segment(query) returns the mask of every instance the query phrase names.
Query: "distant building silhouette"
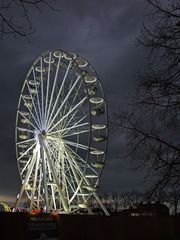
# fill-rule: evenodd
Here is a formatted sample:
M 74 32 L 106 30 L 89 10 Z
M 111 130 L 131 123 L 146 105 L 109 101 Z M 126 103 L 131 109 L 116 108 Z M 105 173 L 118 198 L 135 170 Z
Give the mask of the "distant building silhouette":
M 143 202 L 138 205 L 134 208 L 131 207 L 122 211 L 123 216 L 124 215 L 131 216 L 169 216 L 169 208 L 165 205 L 158 201 L 156 202 L 149 202 L 145 203 Z

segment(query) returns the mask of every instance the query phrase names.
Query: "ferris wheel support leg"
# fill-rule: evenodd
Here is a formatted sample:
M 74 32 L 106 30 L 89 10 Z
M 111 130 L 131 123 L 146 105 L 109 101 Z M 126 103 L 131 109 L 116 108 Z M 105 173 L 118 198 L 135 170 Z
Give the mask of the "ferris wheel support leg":
M 93 194 L 95 198 L 98 202 L 104 212 L 106 216 L 110 216 L 110 215 L 103 203 L 101 201 L 96 193 L 93 193 Z
M 43 181 L 44 190 L 45 204 L 46 208 L 46 212 L 49 212 L 49 208 L 48 195 L 47 187 L 46 176 L 46 164 L 45 160 L 44 151 L 43 141 L 41 137 L 39 139 L 40 145 L 40 149 L 42 164 Z
M 56 204 L 55 199 L 54 186 L 51 185 L 52 201 L 53 204 L 51 204 L 51 209 L 52 207 L 53 205 L 55 210 L 56 210 Z M 48 172 L 49 176 L 51 182 L 52 180 L 50 169 L 49 163 L 47 161 Z
M 51 185 L 51 189 L 53 202 L 54 207 L 55 211 L 57 209 L 56 204 L 54 190 L 54 186 Z
M 51 161 L 48 159 L 50 159 L 49 157 L 49 153 L 47 149 L 46 150 L 46 146 L 45 148 L 44 146 L 47 157 L 47 160 L 49 164 L 51 171 L 53 175 L 53 177 L 57 186 L 61 199 L 62 204 L 64 208 L 65 212 L 69 213 L 69 209 L 66 199 L 65 199 L 62 191 L 59 185 L 58 180 L 56 174 L 54 170 L 54 168 Z
M 34 157 L 33 157 L 29 166 L 29 168 L 24 181 L 23 185 L 22 185 L 20 193 L 16 200 L 14 209 L 13 210 L 14 212 L 18 210 L 17 209 L 18 207 L 24 192 L 26 186 L 28 182 L 32 171 L 35 163 L 36 158 Z
M 30 209 L 29 207 L 30 212 L 31 212 L 33 208 L 34 198 L 36 189 L 37 179 L 38 171 L 39 161 L 39 157 L 36 161 L 35 172 L 35 176 L 33 184 L 33 188 L 31 196 Z
M 65 185 L 66 187 L 66 181 L 65 176 L 63 173 L 61 178 L 62 186 L 62 193 L 65 199 L 65 195 L 67 199 L 68 194 L 67 196 L 66 191 Z M 61 158 L 61 167 L 63 172 L 65 172 L 64 156 L 65 155 L 62 155 Z
M 93 213 L 91 209 L 91 208 L 86 209 L 88 210 L 88 214 L 91 215 L 93 215 Z

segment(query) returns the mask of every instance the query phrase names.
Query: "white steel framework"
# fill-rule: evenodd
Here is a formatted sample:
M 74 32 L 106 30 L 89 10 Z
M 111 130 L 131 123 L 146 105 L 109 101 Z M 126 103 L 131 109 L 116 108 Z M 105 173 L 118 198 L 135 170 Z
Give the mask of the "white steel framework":
M 107 216 L 108 214 L 107 210 L 101 202 L 96 192 L 98 187 L 99 181 L 105 161 L 107 145 L 107 136 L 108 132 L 106 103 L 99 79 L 95 71 L 88 61 L 74 53 L 67 53 L 61 50 L 52 50 L 44 53 L 34 62 L 27 75 L 21 91 L 18 107 L 16 123 L 16 149 L 18 166 L 21 178 L 22 184 L 21 190 L 17 197 L 14 210 L 16 211 L 25 193 L 29 201 L 29 212 L 33 209 L 43 209 L 47 212 L 54 211 L 69 213 L 78 212 L 82 209 L 86 209 L 90 213 L 89 203 L 94 196 Z

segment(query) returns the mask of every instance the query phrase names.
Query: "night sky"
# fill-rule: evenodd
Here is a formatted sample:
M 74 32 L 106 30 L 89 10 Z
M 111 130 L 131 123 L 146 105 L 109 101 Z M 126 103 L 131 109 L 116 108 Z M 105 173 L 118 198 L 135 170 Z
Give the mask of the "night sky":
M 137 72 L 143 68 L 145 55 L 142 48 L 135 46 L 135 38 L 139 33 L 144 20 L 145 10 L 145 6 L 142 0 L 101 0 L 97 1 L 77 0 L 70 0 L 66 1 L 55 1 L 55 7 L 61 11 L 55 12 L 46 8 L 41 12 L 34 8 L 30 10 L 30 15 L 35 32 L 29 38 L 31 42 L 19 37 L 5 36 L 0 43 L 0 109 L 1 113 L 0 124 L 0 200 L 13 199 L 17 194 L 20 188 L 20 179 L 18 171 L 15 153 L 15 120 L 18 100 L 23 82 L 27 73 L 33 62 L 41 53 L 49 49 L 59 48 L 67 51 L 73 51 L 86 58 L 95 68 L 98 73 L 105 92 L 110 116 L 113 112 L 126 107 L 124 102 L 127 95 L 135 89 Z M 117 135 L 110 135 L 107 160 L 101 181 L 100 191 L 113 192 L 119 192 L 134 189 L 140 189 L 144 188 L 142 171 L 134 172 L 132 169 L 134 163 L 130 163 L 125 159 L 119 157 L 125 144 L 124 136 Z M 18 14 L 15 10 L 14 15 Z

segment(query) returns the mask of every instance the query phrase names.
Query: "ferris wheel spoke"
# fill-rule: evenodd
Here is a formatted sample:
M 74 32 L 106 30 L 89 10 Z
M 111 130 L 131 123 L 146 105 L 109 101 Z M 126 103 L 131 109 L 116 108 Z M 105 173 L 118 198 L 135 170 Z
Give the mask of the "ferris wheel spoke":
M 49 130 L 49 131 L 53 131 L 51 130 L 53 129 L 60 123 L 70 114 L 75 110 L 82 104 L 83 104 L 83 103 L 87 98 L 87 96 L 85 97 L 76 105 L 67 113 L 57 122 L 55 123 L 51 128 L 52 123 L 51 124 L 49 127 L 51 127 Z
M 32 95 L 28 81 L 26 79 L 26 82 L 28 89 L 29 92 L 31 97 L 33 106 L 36 114 L 36 116 L 38 120 L 39 125 L 38 125 L 40 129 L 41 122 L 37 111 L 37 110 L 34 100 L 33 96 Z M 36 91 L 37 91 L 37 90 L 36 89 Z
M 74 159 L 74 156 L 72 152 L 65 150 L 66 156 L 66 158 L 69 163 L 70 164 L 71 164 L 76 168 L 77 168 L 76 163 L 75 165 L 74 161 L 71 160 Z M 79 166 L 84 167 L 84 164 L 80 163 L 79 162 Z M 77 169 L 78 171 L 80 170 L 78 169 Z
M 84 150 L 88 150 L 89 148 L 89 146 L 74 142 L 67 140 L 64 139 L 65 144 L 66 144 L 76 147 L 77 146 L 79 148 Z
M 86 164 L 86 161 L 79 156 L 73 149 L 66 145 L 66 146 L 77 158 L 85 164 Z M 90 168 L 93 172 L 97 173 L 91 166 L 87 164 L 88 168 Z M 91 147 L 91 149 L 92 149 L 92 148 Z
M 56 131 L 52 132 L 49 132 L 48 135 L 56 134 L 57 133 L 61 133 L 62 131 L 62 133 L 66 131 L 69 132 L 69 130 L 84 126 L 88 125 L 90 123 L 87 122 L 82 124 L 76 125 L 76 124 L 70 127 L 64 129 L 60 129 Z
M 35 71 L 34 67 L 32 67 L 32 70 L 35 84 L 37 95 L 36 93 L 37 98 L 37 102 L 39 113 L 39 114 L 41 121 L 40 120 L 41 124 L 41 128 L 42 126 L 42 114 L 41 110 L 40 103 L 39 93 L 37 85 L 39 85 L 37 83 Z
M 38 133 L 39 131 L 35 125 L 27 118 L 26 119 L 26 115 L 25 117 L 19 110 L 18 112 L 30 125 L 36 130 L 37 130 Z
M 41 112 L 42 118 L 42 126 L 44 129 L 44 85 L 43 87 L 44 84 L 43 73 L 42 58 L 41 56 L 40 60 L 41 72 L 41 108 L 42 114 Z
M 71 182 L 66 175 L 65 176 L 66 178 L 68 183 L 71 188 L 71 189 L 74 193 L 76 190 L 75 191 L 76 187 L 73 183 L 74 187 L 73 187 L 71 183 L 72 180 L 73 178 L 71 178 Z M 65 153 L 67 152 L 63 153 L 60 153 L 64 155 L 65 159 L 69 164 L 69 166 L 70 168 L 70 164 L 73 164 L 74 166 L 74 163 L 70 162 L 72 163 L 69 163 L 68 155 Z M 70 172 L 69 168 L 68 167 L 69 174 Z M 60 150 L 55 147 L 58 151 Z M 63 170 L 62 173 L 64 173 Z M 72 176 L 70 173 L 71 176 L 72 177 Z
M 61 166 L 60 165 L 59 163 L 59 167 L 61 171 L 61 172 L 66 178 L 68 183 L 72 189 L 73 190 L 75 191 L 72 186 L 69 180 L 65 174 L 62 170 Z M 54 151 L 52 150 L 50 145 L 48 143 L 49 148 L 51 152 L 51 153 L 56 160 L 56 156 L 54 155 Z M 61 151 L 59 149 L 54 146 L 54 147 L 56 150 L 57 151 Z M 65 156 L 62 152 L 60 153 L 63 154 Z
M 64 134 L 68 133 L 70 129 L 71 131 L 73 128 L 73 130 L 80 127 L 84 126 L 89 125 L 89 122 L 87 122 L 80 124 L 79 123 L 83 121 L 87 116 L 84 116 L 84 117 L 80 119 L 76 122 L 75 123 L 75 124 L 69 127 L 62 129 L 66 132 Z
M 76 99 L 76 98 L 78 95 L 80 88 L 82 85 L 83 81 L 81 81 L 75 93 L 73 100 L 72 99 L 71 105 L 68 111 L 70 111 L 72 108 L 74 104 L 74 102 Z M 74 114 L 73 114 L 68 122 L 67 123 L 67 118 L 66 121 L 62 121 L 65 123 L 63 124 L 62 122 L 62 128 L 66 128 L 70 122 L 76 114 L 77 113 L 79 109 L 77 109 Z M 67 109 L 67 105 L 68 101 L 66 104 L 66 108 L 64 108 L 63 117 L 65 114 Z
M 75 119 L 75 115 L 76 115 L 79 109 L 77 109 L 72 115 L 68 121 L 67 120 L 66 118 L 64 121 L 65 123 L 63 129 L 65 129 L 69 126 L 73 119 L 74 120 Z M 77 121 L 75 123 L 73 126 L 75 126 L 81 122 L 86 118 L 87 118 L 87 114 L 81 118 Z
M 37 127 L 34 126 L 34 127 L 37 130 L 37 127 L 40 129 L 42 128 L 40 126 L 35 117 L 34 114 L 32 112 L 29 106 L 27 106 L 29 112 L 30 112 L 30 115 L 31 115 L 35 123 L 36 123 Z M 25 104 L 26 104 L 26 102 L 22 95 L 22 98 Z M 32 125 L 32 123 L 30 122 L 30 120 L 28 120 L 26 117 L 27 120 L 29 121 L 29 122 Z M 25 116 L 21 114 L 19 111 L 20 114 L 25 118 Z M 33 125 L 34 125 L 34 124 Z
M 78 108 L 72 115 L 72 117 L 71 115 L 69 120 L 68 121 L 69 114 L 66 119 L 65 118 L 61 125 L 61 129 L 62 127 L 63 129 L 67 127 L 76 114 L 79 110 Z M 74 104 L 74 100 L 75 101 L 81 86 L 83 81 L 81 81 L 77 89 L 76 90 L 74 97 L 70 105 L 70 108 L 68 110 L 69 111 L 71 110 Z M 67 111 L 67 106 L 68 102 L 67 102 L 63 112 L 63 116 L 65 115 Z
M 53 105 L 53 108 L 52 108 L 50 116 L 48 116 L 49 120 L 48 118 L 47 126 L 48 126 L 50 121 L 51 121 L 53 114 L 57 105 L 57 103 L 61 94 L 62 90 L 62 89 L 64 86 L 64 84 L 66 80 L 67 76 L 69 72 L 69 70 L 71 66 L 72 61 L 70 61 L 66 70 L 62 83 L 59 90 L 55 101 Z
M 79 160 L 84 164 L 86 164 L 86 161 L 79 156 L 71 147 L 66 144 L 66 146 L 71 153 L 79 159 L 77 160 Z
M 81 179 L 83 175 L 82 172 L 78 166 L 77 168 L 77 165 L 75 161 L 73 156 L 72 155 L 68 155 L 70 156 L 66 156 L 68 157 L 66 158 L 68 162 L 71 169 L 71 171 L 73 167 L 76 172 L 77 173 L 78 173 L 77 177 L 78 175 Z M 85 167 L 84 166 L 84 165 L 79 164 L 79 166 Z M 79 181 L 77 181 L 77 186 L 79 183 Z
M 87 165 L 87 169 L 91 171 L 92 174 L 92 172 L 98 176 L 98 171 L 97 171 L 88 164 Z
M 77 170 L 74 171 L 71 163 L 71 168 L 73 172 L 74 175 L 76 172 L 77 171 L 79 174 L 79 178 L 80 176 L 81 181 L 77 180 L 78 178 L 77 174 L 76 177 L 75 175 L 77 183 L 79 182 L 78 186 L 76 190 L 76 194 L 77 194 L 79 189 L 82 194 L 84 191 L 84 189 L 81 189 L 81 185 L 84 180 L 85 180 L 84 175 L 84 174 L 80 168 L 76 161 L 75 161 L 73 157 L 71 158 L 71 162 L 74 162 L 75 169 Z M 74 199 L 75 195 L 74 193 L 74 195 L 70 200 L 70 202 Z M 83 197 L 84 202 L 85 201 L 85 197 Z
M 76 190 L 71 198 L 69 202 L 70 203 L 73 201 L 77 194 L 80 189 L 81 191 L 81 185 L 83 180 L 81 172 L 75 167 L 75 170 L 74 167 L 70 162 L 69 165 L 71 169 L 73 175 L 77 185 L 76 188 Z M 77 174 L 77 170 L 78 170 L 80 177 L 80 179 Z
M 35 143 L 27 149 L 18 159 L 19 160 L 23 157 L 34 147 L 36 143 Z
M 63 111 L 60 112 L 60 118 L 64 116 L 65 115 L 67 111 L 69 111 L 70 108 L 72 108 L 68 106 L 69 104 L 67 101 L 66 104 L 63 110 Z M 60 123 L 62 124 L 60 124 L 59 128 L 63 129 L 65 125 L 65 122 L 64 124 L 65 121 L 67 119 L 63 119 L 65 120 Z M 69 107 L 69 108 L 68 109 L 68 107 Z M 61 114 L 61 112 L 62 112 L 62 113 Z
M 74 159 L 74 156 L 70 153 L 69 155 L 69 151 L 68 153 L 66 152 L 65 152 L 67 161 L 71 169 L 72 171 L 73 169 L 73 175 L 76 175 L 75 179 L 76 177 L 76 181 L 78 186 L 79 184 L 79 180 L 77 181 L 78 178 L 80 177 L 80 179 L 81 179 L 83 175 L 81 170 L 79 166 L 80 166 L 84 167 L 85 166 L 80 164 L 80 162 L 78 166 L 77 163 Z M 78 173 L 78 175 L 76 174 L 75 173 L 75 172 Z M 79 177 L 78 176 L 79 174 Z
M 46 94 L 45 109 L 45 121 L 47 118 L 47 110 L 48 106 L 49 94 L 50 81 L 50 77 L 51 65 L 51 60 L 52 54 L 50 51 L 49 55 L 49 59 L 48 70 L 47 85 L 46 90 Z
M 59 147 L 59 143 L 56 142 L 58 141 L 52 143 L 51 141 L 51 143 L 56 151 L 61 153 L 63 156 L 67 158 L 65 154 L 66 150 L 66 148 L 64 148 L 64 152 L 61 151 Z
M 34 141 L 35 141 L 35 138 L 31 138 L 33 139 L 30 139 L 23 141 L 17 143 L 17 145 L 27 143 Z
M 58 158 L 55 156 L 55 152 L 58 153 L 60 153 L 61 156 L 66 157 L 66 156 L 63 151 L 61 151 L 58 145 L 59 144 L 57 144 L 53 142 L 53 143 L 50 141 L 48 141 L 49 148 L 51 148 L 51 152 L 55 160 L 56 159 Z M 61 161 L 58 161 L 58 165 L 60 162 Z M 61 169 L 62 170 L 61 166 L 59 165 Z
M 37 146 L 33 152 L 32 158 L 31 156 L 25 165 L 21 172 L 21 176 L 23 174 L 27 167 L 28 167 L 29 170 L 29 167 L 32 162 L 32 160 L 33 162 L 37 151 Z
M 78 76 L 76 80 L 66 96 L 60 106 L 52 119 L 50 118 L 48 121 L 47 126 L 48 130 L 49 128 L 52 124 L 58 115 L 60 111 L 66 102 L 70 95 L 74 89 L 80 78 L 80 76 Z
M 77 135 L 83 134 L 89 132 L 89 128 L 88 130 L 84 130 L 83 132 L 83 130 L 81 131 L 73 132 L 66 135 L 63 135 L 63 137 L 67 137 Z
M 22 131 L 32 133 L 34 134 L 34 131 L 26 128 L 16 128 L 20 131 Z
M 79 167 L 79 166 L 75 160 L 73 159 L 75 158 L 71 159 L 75 164 L 77 168 L 77 170 L 78 168 L 80 173 L 81 173 L 83 181 L 85 181 L 87 185 L 91 186 L 89 185 L 91 185 L 88 179 L 86 177 L 85 179 L 84 172 L 82 172 L 82 171 Z M 92 171 L 96 174 L 98 173 L 87 164 L 88 169 L 89 168 L 91 168 Z
M 77 187 L 77 182 L 75 178 L 72 174 L 71 167 L 69 161 L 67 159 L 66 157 L 66 159 L 68 168 L 68 171 L 72 184 L 74 188 L 72 192 L 73 196 L 75 192 Z M 70 204 L 70 199 L 69 202 Z
M 74 97 L 72 101 L 72 105 L 73 105 L 79 93 L 79 91 L 82 85 L 83 81 L 81 81 L 75 93 Z
M 58 74 L 61 60 L 62 56 L 61 54 L 60 57 L 59 57 L 57 66 L 54 80 L 53 84 L 53 88 L 52 89 L 50 98 L 49 105 L 47 112 L 46 119 L 46 123 L 45 123 L 47 127 L 47 123 L 49 118 L 50 110 L 52 106 L 54 93 L 57 79 Z

